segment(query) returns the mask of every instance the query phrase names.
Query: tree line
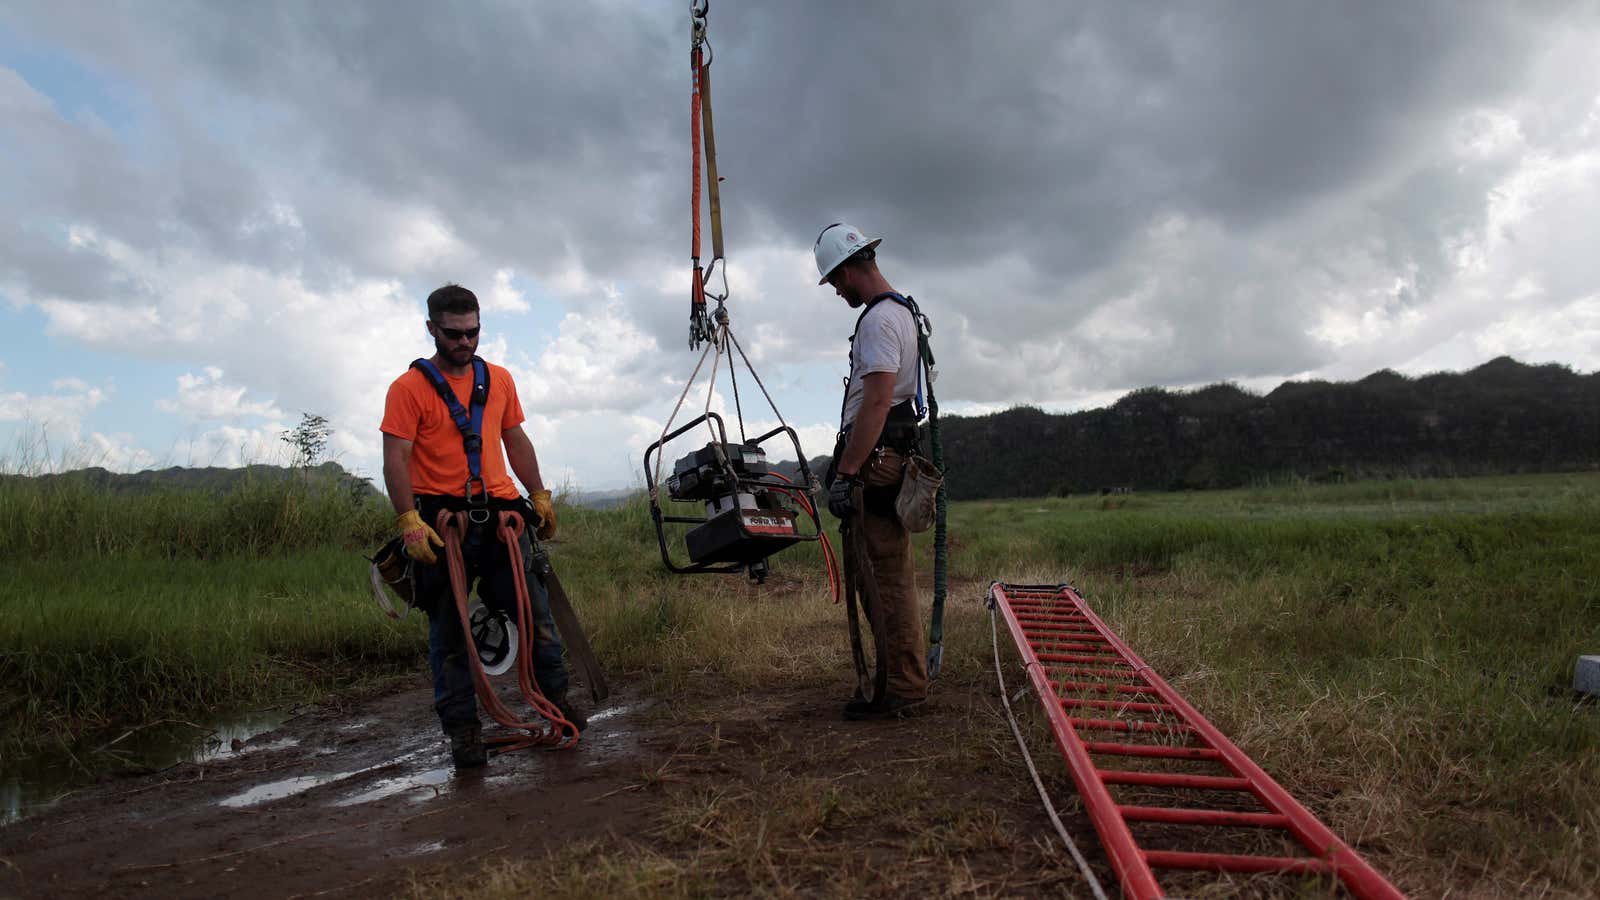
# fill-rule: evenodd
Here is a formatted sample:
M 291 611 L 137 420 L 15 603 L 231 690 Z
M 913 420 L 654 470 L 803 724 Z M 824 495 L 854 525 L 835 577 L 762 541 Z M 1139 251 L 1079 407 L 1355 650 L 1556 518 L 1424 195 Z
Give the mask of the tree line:
M 1529 365 L 1502 356 L 1469 371 L 1409 377 L 1384 369 L 1354 382 L 1290 381 L 1261 396 L 1227 382 L 1189 391 L 1144 388 L 1129 393 L 1107 408 L 1057 415 L 1026 405 L 986 416 L 941 418 L 941 434 L 952 500 L 1127 490 L 1177 490 L 1223 488 L 1294 477 L 1330 482 L 1373 477 L 1431 477 L 1580 470 L 1600 466 L 1600 373 L 1580 374 L 1563 365 Z

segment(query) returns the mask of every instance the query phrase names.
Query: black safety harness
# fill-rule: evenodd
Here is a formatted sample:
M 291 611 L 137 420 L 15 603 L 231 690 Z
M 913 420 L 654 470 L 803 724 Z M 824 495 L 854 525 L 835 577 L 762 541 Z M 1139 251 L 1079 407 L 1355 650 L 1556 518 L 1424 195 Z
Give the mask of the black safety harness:
M 851 347 L 849 356 L 851 375 L 844 380 L 845 391 L 840 414 L 841 430 L 839 436 L 841 443 L 852 427 L 842 421 L 848 404 L 850 383 L 854 373 L 854 351 L 861 324 L 875 306 L 885 300 L 892 300 L 906 307 L 912 315 L 918 332 L 919 360 L 916 391 L 913 397 L 892 406 L 885 421 L 884 431 L 876 444 L 902 450 L 914 448 L 917 442 L 917 425 L 928 413 L 928 407 L 924 400 L 924 370 L 934 364 L 925 336 L 931 332 L 931 324 L 910 297 L 893 292 L 883 292 L 871 299 L 858 318 L 850 339 Z
M 851 336 L 850 367 L 853 378 L 855 343 L 862 321 L 878 302 L 890 300 L 903 305 L 912 315 L 918 335 L 917 389 L 913 397 L 892 406 L 875 446 L 915 453 L 920 443 L 918 424 L 927 416 L 933 464 L 942 474 L 944 465 L 938 420 L 938 405 L 932 387 L 932 370 L 935 364 L 929 341 L 932 333 L 932 323 L 911 297 L 890 291 L 873 296 L 859 316 Z M 847 612 L 858 679 L 857 697 L 881 702 L 887 675 L 886 642 L 881 634 L 883 612 L 861 534 L 846 535 L 846 544 L 853 552 L 846 555 Z M 929 634 L 928 670 L 930 678 L 936 678 L 942 664 L 942 619 L 947 592 L 946 489 L 941 485 L 937 493 L 934 539 L 934 593 Z M 877 670 L 869 691 L 856 607 L 857 587 L 874 632 Z M 851 427 L 843 422 L 851 379 L 847 376 L 840 414 L 841 427 L 828 477 L 831 484 Z M 858 510 L 865 505 L 864 493 L 857 493 Z

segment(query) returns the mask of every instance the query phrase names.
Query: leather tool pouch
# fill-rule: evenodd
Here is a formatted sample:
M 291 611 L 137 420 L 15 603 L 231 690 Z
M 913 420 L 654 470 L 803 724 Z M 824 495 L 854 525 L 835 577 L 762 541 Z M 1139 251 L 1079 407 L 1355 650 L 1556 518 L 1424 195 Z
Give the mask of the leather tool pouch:
M 895 504 L 895 512 L 902 525 L 911 533 L 919 533 L 927 530 L 934 524 L 937 495 L 943 480 L 942 474 L 932 462 L 922 456 L 914 454 L 907 459 L 902 483 Z

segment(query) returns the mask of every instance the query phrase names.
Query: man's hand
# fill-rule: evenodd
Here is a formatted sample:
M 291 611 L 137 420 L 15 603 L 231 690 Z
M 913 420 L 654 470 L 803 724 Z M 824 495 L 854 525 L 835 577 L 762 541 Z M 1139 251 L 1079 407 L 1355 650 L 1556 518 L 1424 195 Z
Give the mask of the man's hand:
M 828 509 L 837 519 L 846 520 L 854 516 L 856 511 L 854 505 L 852 495 L 853 488 L 860 483 L 859 475 L 855 474 L 847 474 L 839 473 L 829 488 L 828 497 Z
M 538 520 L 535 529 L 537 537 L 542 541 L 552 540 L 556 534 L 556 520 L 550 491 L 546 490 L 532 491 L 529 496 L 529 501 Z
M 418 512 L 414 509 L 401 514 L 397 520 L 397 527 L 403 540 L 405 554 L 415 561 L 431 565 L 436 564 L 437 560 L 433 547 L 443 547 L 444 543 L 437 533 L 422 520 Z

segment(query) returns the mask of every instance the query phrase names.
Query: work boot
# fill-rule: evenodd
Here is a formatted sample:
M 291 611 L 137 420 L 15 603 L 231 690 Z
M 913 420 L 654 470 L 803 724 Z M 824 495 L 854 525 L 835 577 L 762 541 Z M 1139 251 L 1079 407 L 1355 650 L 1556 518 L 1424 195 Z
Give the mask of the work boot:
M 880 703 L 870 703 L 861 698 L 854 699 L 845 705 L 842 716 L 846 721 L 865 721 L 904 718 L 920 713 L 927 698 L 902 698 L 888 694 Z
M 585 731 L 588 719 L 566 695 L 553 701 L 562 716 L 580 732 Z
M 843 715 L 846 720 L 851 719 L 853 715 L 857 715 L 866 712 L 872 708 L 872 704 L 864 697 L 857 695 L 845 704 L 843 710 Z
M 454 727 L 447 732 L 451 743 L 451 756 L 456 769 L 461 770 L 483 767 L 488 761 L 487 753 L 482 740 L 480 723 L 475 722 Z

